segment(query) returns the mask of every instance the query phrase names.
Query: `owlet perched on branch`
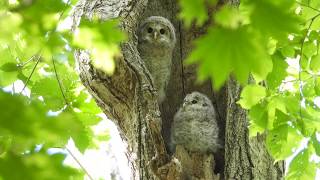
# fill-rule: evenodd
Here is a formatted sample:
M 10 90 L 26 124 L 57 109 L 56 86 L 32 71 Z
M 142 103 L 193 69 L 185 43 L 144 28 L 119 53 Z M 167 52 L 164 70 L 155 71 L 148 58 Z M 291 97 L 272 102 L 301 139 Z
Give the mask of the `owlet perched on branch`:
M 207 153 L 206 152 L 212 153 L 217 151 L 220 147 L 218 141 L 219 128 L 217 124 L 215 112 L 214 108 L 209 98 L 203 94 L 197 92 L 193 92 L 190 94 L 186 95 L 182 106 L 175 115 L 171 131 L 171 144 L 173 148 L 177 145 L 181 145 L 187 150 L 193 152 Z
M 171 69 L 172 65 L 172 54 L 176 41 L 175 30 L 173 26 L 169 20 L 163 17 L 157 16 L 151 16 L 142 22 L 138 30 L 138 50 L 142 59 L 152 76 L 154 85 L 158 92 L 158 102 L 161 103 L 165 97 L 165 93 L 166 87 L 170 78 Z

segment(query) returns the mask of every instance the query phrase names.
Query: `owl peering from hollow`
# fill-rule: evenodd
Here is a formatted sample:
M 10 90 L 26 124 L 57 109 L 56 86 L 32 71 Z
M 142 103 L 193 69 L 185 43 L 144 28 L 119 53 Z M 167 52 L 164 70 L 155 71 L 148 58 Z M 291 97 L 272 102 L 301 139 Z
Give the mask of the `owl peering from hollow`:
M 172 54 L 176 41 L 175 30 L 173 26 L 169 20 L 163 17 L 159 16 L 151 16 L 144 20 L 141 24 L 138 30 L 138 50 L 141 58 L 150 72 L 153 80 L 154 85 L 158 92 L 158 102 L 161 103 L 165 97 L 165 93 L 168 82 L 170 78 L 171 69 L 172 65 Z
M 217 124 L 215 111 L 213 106 L 209 98 L 203 94 L 197 92 L 193 92 L 190 94 L 186 95 L 182 106 L 175 115 L 171 131 L 171 145 L 172 151 L 176 145 L 181 145 L 187 150 L 191 152 L 209 153 L 213 153 L 217 151 L 220 147 L 218 141 L 219 128 Z

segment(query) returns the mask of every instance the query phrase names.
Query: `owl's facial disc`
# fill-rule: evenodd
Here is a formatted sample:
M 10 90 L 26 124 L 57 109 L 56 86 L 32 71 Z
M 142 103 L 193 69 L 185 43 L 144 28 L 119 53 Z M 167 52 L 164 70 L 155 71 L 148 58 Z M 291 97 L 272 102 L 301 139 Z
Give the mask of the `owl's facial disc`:
M 190 106 L 199 105 L 197 104 L 201 103 L 198 97 L 191 97 L 187 96 L 184 100 L 183 106 Z
M 152 44 L 152 45 L 161 46 L 165 46 L 168 44 L 170 44 L 170 38 L 168 33 L 169 33 L 167 29 L 163 25 L 159 24 L 149 24 L 149 26 L 146 26 L 144 32 L 145 32 L 145 36 L 144 38 L 146 42 Z
M 204 97 L 200 96 L 195 93 L 191 93 L 193 94 L 188 94 L 185 98 L 183 103 L 183 107 L 197 108 L 202 107 L 200 108 L 208 107 L 209 105 L 206 101 L 206 99 Z

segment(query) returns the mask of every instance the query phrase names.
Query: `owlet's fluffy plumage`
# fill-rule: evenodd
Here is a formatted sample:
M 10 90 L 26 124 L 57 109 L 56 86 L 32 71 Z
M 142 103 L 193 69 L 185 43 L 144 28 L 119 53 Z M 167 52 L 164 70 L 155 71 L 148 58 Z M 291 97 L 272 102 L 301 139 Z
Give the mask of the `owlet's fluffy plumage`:
M 215 112 L 214 108 L 209 98 L 203 94 L 197 92 L 193 92 L 190 94 L 186 95 L 182 106 L 175 115 L 171 131 L 171 141 L 173 148 L 177 145 L 181 145 L 187 150 L 191 152 L 210 153 L 216 152 L 220 147 L 218 140 L 219 128 L 217 124 Z
M 169 20 L 163 17 L 157 16 L 151 16 L 142 22 L 138 30 L 138 50 L 140 54 L 141 59 L 144 61 L 146 66 L 150 72 L 153 79 L 154 85 L 158 92 L 158 102 L 161 103 L 165 97 L 165 93 L 166 87 L 170 78 L 171 69 L 172 65 L 172 54 L 175 44 L 176 40 L 175 31 L 173 26 Z

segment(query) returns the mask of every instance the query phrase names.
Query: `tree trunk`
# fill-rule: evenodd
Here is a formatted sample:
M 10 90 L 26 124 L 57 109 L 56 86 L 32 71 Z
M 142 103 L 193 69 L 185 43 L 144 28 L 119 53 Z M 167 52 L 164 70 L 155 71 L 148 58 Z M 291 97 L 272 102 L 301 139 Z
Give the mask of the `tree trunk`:
M 72 15 L 75 28 L 82 17 L 90 18 L 98 14 L 103 20 L 120 17 L 122 29 L 128 33 L 129 37 L 128 41 L 121 44 L 122 56 L 116 58 L 116 71 L 114 75 L 108 76 L 93 67 L 90 63 L 90 56 L 88 51 L 78 51 L 75 55 L 80 67 L 80 76 L 82 81 L 106 115 L 117 125 L 123 139 L 128 145 L 128 155 L 132 169 L 132 179 L 150 180 L 155 179 L 186 179 L 186 175 L 192 179 L 279 179 L 284 175 L 283 163 L 274 164 L 264 145 L 264 135 L 249 140 L 248 133 L 248 124 L 245 111 L 235 103 L 239 100 L 240 86 L 232 79 L 218 92 L 213 91 L 210 81 L 200 85 L 195 84 L 196 76 L 196 65 L 184 66 L 183 61 L 192 49 L 192 41 L 204 33 L 208 24 L 203 27 L 192 27 L 188 29 L 183 28 L 183 23 L 176 18 L 179 9 L 176 1 L 169 0 L 80 0 Z M 220 129 L 221 140 L 225 145 L 223 150 L 213 155 L 190 154 L 178 146 L 174 155 L 167 152 L 172 120 L 175 113 L 181 104 L 185 95 L 193 91 L 199 91 L 210 97 L 218 113 L 218 121 Z M 163 103 L 158 105 L 154 87 L 152 86 L 150 74 L 141 60 L 137 51 L 136 28 L 143 19 L 152 15 L 158 15 L 168 18 L 172 22 L 176 29 L 177 43 L 173 55 L 173 64 L 171 76 L 167 91 L 167 96 Z M 228 3 L 237 4 L 239 1 L 232 0 Z

